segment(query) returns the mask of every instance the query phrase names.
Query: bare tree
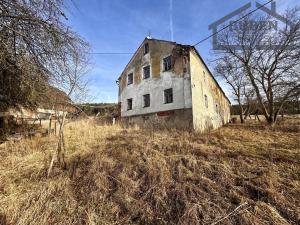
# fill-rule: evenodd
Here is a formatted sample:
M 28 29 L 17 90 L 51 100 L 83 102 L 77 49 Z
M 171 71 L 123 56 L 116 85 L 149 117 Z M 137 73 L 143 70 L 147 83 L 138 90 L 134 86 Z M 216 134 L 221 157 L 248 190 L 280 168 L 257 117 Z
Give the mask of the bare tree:
M 244 72 L 243 76 L 248 80 L 252 86 L 261 109 L 267 121 L 271 124 L 276 123 L 277 116 L 287 99 L 299 93 L 300 87 L 300 72 L 299 68 L 300 52 L 300 30 L 299 9 L 296 8 L 285 13 L 286 22 L 283 26 L 279 26 L 277 31 L 269 29 L 269 24 L 265 22 L 268 21 L 269 17 L 249 16 L 243 18 L 239 23 L 238 29 L 227 29 L 218 34 L 218 40 L 223 49 L 216 52 L 221 58 L 227 57 L 231 61 L 237 62 L 238 66 L 234 69 L 238 72 L 242 66 Z
M 25 105 L 36 106 L 39 100 L 38 96 L 42 93 L 45 86 L 50 84 L 55 85 L 63 83 L 68 79 L 67 72 L 68 68 L 72 67 L 76 60 L 82 62 L 87 61 L 86 52 L 88 52 L 88 44 L 65 24 L 67 18 L 62 10 L 64 7 L 63 0 L 42 0 L 38 1 L 32 0 L 25 1 L 21 0 L 0 0 L 0 7 L 0 79 L 1 85 L 0 94 L 5 101 L 6 105 Z
M 235 97 L 239 107 L 239 114 L 241 123 L 244 123 L 244 115 L 245 111 L 244 104 L 245 93 L 247 84 L 244 71 L 243 72 L 243 67 L 240 66 L 238 61 L 237 61 L 233 58 L 232 58 L 225 56 L 217 60 L 217 64 L 215 68 L 216 74 L 220 77 L 225 80 L 227 84 L 231 87 L 232 92 Z
M 75 59 L 72 66 L 67 66 L 62 80 L 60 86 L 64 91 L 67 95 L 68 98 L 60 102 L 55 101 L 54 105 L 58 107 L 55 108 L 56 112 L 56 118 L 58 119 L 59 127 L 57 146 L 56 150 L 53 155 L 48 171 L 47 176 L 50 176 L 55 160 L 64 169 L 66 168 L 66 164 L 65 157 L 66 148 L 64 136 L 64 126 L 66 122 L 66 118 L 69 107 L 75 108 L 76 107 L 71 100 L 72 95 L 74 100 L 76 97 L 83 98 L 85 94 L 87 82 L 85 81 L 84 77 L 86 74 L 88 66 L 88 61 L 81 61 L 76 58 Z
M 65 24 L 67 18 L 63 11 L 64 7 L 64 0 L 42 0 L 38 1 L 34 0 L 0 0 L 0 78 L 1 85 L 0 96 L 6 102 L 6 106 L 22 105 L 36 107 L 45 91 L 50 85 L 55 86 L 66 92 L 69 97 L 74 97 L 74 95 L 84 91 L 86 86 L 82 77 L 88 64 L 88 58 L 86 54 L 89 49 L 88 44 Z M 65 150 L 63 130 L 66 116 L 66 109 L 62 109 L 63 113 L 59 117 L 59 129 L 57 149 L 52 159 L 48 174 L 50 174 L 54 161 L 57 160 L 62 167 L 66 167 L 64 158 Z M 69 103 L 59 103 L 67 108 Z

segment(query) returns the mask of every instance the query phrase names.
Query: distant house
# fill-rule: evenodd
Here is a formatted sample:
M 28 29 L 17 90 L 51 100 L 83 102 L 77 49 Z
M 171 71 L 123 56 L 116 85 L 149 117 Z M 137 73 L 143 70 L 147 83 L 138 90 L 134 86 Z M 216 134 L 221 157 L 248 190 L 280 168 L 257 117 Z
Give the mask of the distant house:
M 73 106 L 71 99 L 62 91 L 56 88 L 50 86 L 46 90 L 36 108 L 30 108 L 22 106 L 12 106 L 8 108 L 2 109 L 0 111 L 0 129 L 4 129 L 8 126 L 10 122 L 19 123 L 27 122 L 30 123 L 34 123 L 35 121 L 41 122 L 61 115 L 65 112 L 69 113 L 73 113 L 77 112 L 77 108 Z
M 193 46 L 178 44 L 175 42 L 146 38 L 145 39 L 133 56 L 118 79 L 119 89 L 119 101 L 121 120 L 130 123 L 136 123 L 141 125 L 154 124 L 170 127 L 194 128 L 197 132 L 217 128 L 229 122 L 230 116 L 230 102 L 208 68 L 198 52 Z

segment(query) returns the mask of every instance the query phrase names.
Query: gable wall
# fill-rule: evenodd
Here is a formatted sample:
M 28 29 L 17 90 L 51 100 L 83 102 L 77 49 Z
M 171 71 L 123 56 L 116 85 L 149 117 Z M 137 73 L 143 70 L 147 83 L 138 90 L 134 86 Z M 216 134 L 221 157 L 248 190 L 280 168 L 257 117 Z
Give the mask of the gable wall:
M 190 62 L 191 78 L 192 100 L 193 122 L 194 129 L 201 132 L 203 131 L 217 128 L 229 122 L 230 116 L 230 104 L 212 77 L 212 76 L 203 63 L 195 51 L 191 49 L 190 54 Z M 206 107 L 205 102 L 205 95 L 207 96 L 208 102 L 208 107 Z M 215 106 L 218 105 L 218 107 Z
M 181 52 L 181 48 L 174 43 L 155 40 L 148 40 L 146 39 L 137 52 L 120 77 L 119 97 L 119 101 L 121 104 L 121 116 L 130 116 L 177 109 L 191 108 L 191 95 L 188 62 L 185 66 L 183 59 L 183 56 Z M 173 88 L 174 102 L 169 104 L 164 104 L 164 98 L 163 91 L 168 88 Z M 163 58 L 173 55 L 173 69 L 165 72 L 163 70 Z M 150 64 L 150 79 L 142 79 L 143 67 Z M 143 94 L 150 94 L 150 107 L 143 108 Z M 132 72 L 134 73 L 134 79 L 133 84 L 127 86 L 127 75 Z M 127 99 L 133 98 L 133 110 L 127 110 Z M 149 53 L 145 55 L 143 53 L 144 49 L 143 47 L 145 42 L 149 43 Z M 186 52 L 188 58 L 188 51 L 187 53 Z

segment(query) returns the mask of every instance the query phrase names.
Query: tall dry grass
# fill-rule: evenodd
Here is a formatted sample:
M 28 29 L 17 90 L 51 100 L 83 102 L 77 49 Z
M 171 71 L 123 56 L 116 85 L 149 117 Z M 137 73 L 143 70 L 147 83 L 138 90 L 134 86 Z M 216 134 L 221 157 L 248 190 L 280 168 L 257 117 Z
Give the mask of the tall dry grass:
M 274 129 L 253 124 L 228 126 L 206 134 L 190 133 L 186 131 L 170 130 L 146 130 L 135 128 L 124 129 L 119 126 L 101 126 L 91 120 L 83 120 L 68 124 L 65 132 L 67 149 L 67 167 L 65 171 L 55 168 L 50 178 L 45 177 L 55 145 L 54 138 L 37 138 L 16 143 L 7 143 L 0 148 L 0 224 L 36 225 L 50 224 L 194 224 L 300 224 L 300 177 L 299 132 L 297 123 L 283 123 Z

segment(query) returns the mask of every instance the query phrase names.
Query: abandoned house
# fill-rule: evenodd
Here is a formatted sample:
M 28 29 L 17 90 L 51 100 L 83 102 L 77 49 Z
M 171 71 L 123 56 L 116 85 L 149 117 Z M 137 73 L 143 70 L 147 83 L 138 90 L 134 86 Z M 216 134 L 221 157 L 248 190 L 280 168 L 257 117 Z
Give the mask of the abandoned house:
M 45 91 L 44 95 L 42 96 L 41 100 L 34 109 L 22 106 L 17 106 L 3 107 L 2 108 L 0 104 L 0 134 L 6 130 L 13 124 L 18 125 L 22 125 L 23 123 L 32 124 L 37 124 L 41 125 L 48 126 L 49 120 L 54 118 L 57 116 L 61 116 L 64 112 L 69 113 L 73 113 L 77 112 L 77 108 L 73 105 L 70 98 L 62 91 L 56 88 L 49 86 Z
M 175 42 L 154 39 L 147 37 L 137 50 L 118 79 L 119 89 L 118 99 L 120 108 L 121 120 L 130 124 L 149 125 L 184 128 L 193 128 L 197 131 L 203 131 L 217 128 L 229 122 L 230 116 L 230 102 L 210 71 L 198 52 L 195 47 L 187 45 L 182 45 Z

